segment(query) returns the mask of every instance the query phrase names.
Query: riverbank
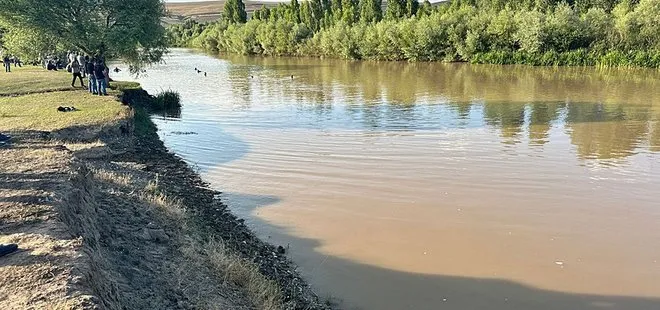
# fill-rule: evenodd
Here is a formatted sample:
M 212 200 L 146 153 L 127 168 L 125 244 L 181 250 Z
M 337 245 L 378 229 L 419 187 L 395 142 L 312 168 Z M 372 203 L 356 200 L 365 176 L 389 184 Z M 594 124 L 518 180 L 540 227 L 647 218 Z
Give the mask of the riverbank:
M 296 271 L 296 267 L 274 246 L 260 240 L 219 201 L 220 193 L 209 189 L 199 176 L 179 158 L 167 150 L 159 139 L 155 127 L 137 100 L 143 96 L 123 96 L 119 91 L 145 94 L 130 84 L 114 83 L 111 97 L 96 97 L 82 91 L 59 91 L 33 82 L 34 89 L 21 89 L 21 93 L 37 93 L 30 95 L 13 94 L 11 89 L 4 90 L 0 103 L 0 131 L 13 137 L 10 145 L 0 148 L 0 243 L 19 243 L 20 251 L 0 258 L 0 308 L 26 308 L 79 309 L 83 308 L 124 309 L 327 309 Z M 59 106 L 76 106 L 80 111 L 62 113 L 55 110 Z M 12 85 L 25 85 L 17 74 Z M 60 79 L 67 75 L 53 72 L 51 78 Z M 3 74 L 3 86 L 11 78 Z M 123 97 L 123 106 L 114 96 Z

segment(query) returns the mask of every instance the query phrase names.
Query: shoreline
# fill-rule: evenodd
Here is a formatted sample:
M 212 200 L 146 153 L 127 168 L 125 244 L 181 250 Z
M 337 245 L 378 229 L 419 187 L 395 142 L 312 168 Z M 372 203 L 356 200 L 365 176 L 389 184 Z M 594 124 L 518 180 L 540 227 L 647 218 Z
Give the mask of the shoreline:
M 245 225 L 244 220 L 234 215 L 220 199 L 221 192 L 211 189 L 208 183 L 181 158 L 167 149 L 158 136 L 155 125 L 143 135 L 138 135 L 138 146 L 132 158 L 157 163 L 151 165 L 147 164 L 147 171 L 159 171 L 163 177 L 162 182 L 165 193 L 181 198 L 184 205 L 193 207 L 188 210 L 193 213 L 197 222 L 198 229 L 209 236 L 221 237 L 226 246 L 239 253 L 242 258 L 248 259 L 257 264 L 261 273 L 278 283 L 285 295 L 285 303 L 291 303 L 286 309 L 331 309 L 328 305 L 320 302 L 316 294 L 297 271 L 297 266 L 285 255 L 278 253 L 277 247 L 262 240 L 249 228 Z M 153 124 L 149 118 L 149 125 Z
M 219 200 L 221 193 L 210 189 L 200 176 L 178 156 L 168 151 L 158 136 L 156 128 L 139 100 L 147 93 L 138 88 L 138 94 L 128 95 L 133 89 L 120 89 L 120 93 L 113 103 L 128 105 L 117 119 L 83 126 L 75 125 L 52 131 L 28 130 L 8 130 L 14 141 L 8 146 L 1 147 L 0 194 L 1 215 L 0 243 L 18 243 L 20 251 L 0 258 L 0 272 L 9 275 L 0 281 L 0 307 L 12 308 L 39 307 L 59 307 L 71 309 L 333 309 L 333 305 L 322 301 L 297 271 L 296 265 L 274 246 L 260 239 Z

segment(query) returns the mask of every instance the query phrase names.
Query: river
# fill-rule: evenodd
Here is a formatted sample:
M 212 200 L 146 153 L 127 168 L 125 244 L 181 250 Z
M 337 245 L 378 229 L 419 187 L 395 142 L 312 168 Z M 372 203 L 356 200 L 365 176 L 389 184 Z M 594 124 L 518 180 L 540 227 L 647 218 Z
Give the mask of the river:
M 213 187 L 223 192 L 223 200 L 262 237 L 275 245 L 283 245 L 309 282 L 324 296 L 332 296 L 346 309 L 660 309 L 660 71 L 583 68 L 548 68 L 427 63 L 369 62 L 292 58 L 213 57 L 194 51 L 174 49 L 163 64 L 153 67 L 137 79 L 150 94 L 167 88 L 181 92 L 183 107 L 181 114 L 154 117 L 165 145 L 195 167 Z M 122 71 L 114 79 L 133 79 Z

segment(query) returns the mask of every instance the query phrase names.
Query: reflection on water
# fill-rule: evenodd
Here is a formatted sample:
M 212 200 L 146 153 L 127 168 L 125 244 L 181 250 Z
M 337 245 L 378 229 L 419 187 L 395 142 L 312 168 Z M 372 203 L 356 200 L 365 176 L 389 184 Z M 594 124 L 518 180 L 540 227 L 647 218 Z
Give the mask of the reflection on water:
M 660 107 L 654 103 L 660 101 L 660 92 L 654 90 L 660 80 L 660 73 L 656 70 L 626 70 L 583 68 L 545 68 L 498 66 L 473 66 L 427 63 L 405 64 L 393 62 L 358 62 L 327 60 L 322 62 L 297 58 L 251 58 L 240 56 L 227 56 L 235 64 L 228 72 L 234 95 L 249 107 L 251 86 L 271 97 L 285 96 L 316 117 L 318 128 L 336 125 L 340 127 L 355 126 L 373 130 L 418 130 L 478 126 L 483 122 L 500 130 L 503 143 L 520 143 L 524 132 L 530 144 L 542 145 L 546 143 L 551 124 L 557 122 L 570 133 L 571 142 L 578 147 L 578 155 L 582 158 L 612 159 L 633 155 L 637 146 L 646 145 L 653 150 L 657 148 L 657 125 L 651 133 L 649 129 L 660 118 Z M 350 124 L 331 124 L 338 121 L 337 117 L 349 119 Z M 289 80 L 289 73 L 301 73 L 292 84 Z M 305 124 L 288 123 L 275 125 L 300 126 Z M 469 116 L 475 108 L 482 113 Z M 345 115 L 333 112 L 333 108 L 340 109 Z
M 545 68 L 424 63 L 366 62 L 308 59 L 231 57 L 220 59 L 177 49 L 164 65 L 154 67 L 140 81 L 149 92 L 170 88 L 181 92 L 184 106 L 181 114 L 155 118 L 165 144 L 203 172 L 204 178 L 225 193 L 224 199 L 239 216 L 244 216 L 259 234 L 276 244 L 291 245 L 290 254 L 313 285 L 357 308 L 376 309 L 454 309 L 660 309 L 660 234 L 655 233 L 660 219 L 660 152 L 660 92 L 656 91 L 660 78 L 658 70 L 603 70 L 592 68 Z M 207 78 L 194 72 L 195 66 L 209 73 Z

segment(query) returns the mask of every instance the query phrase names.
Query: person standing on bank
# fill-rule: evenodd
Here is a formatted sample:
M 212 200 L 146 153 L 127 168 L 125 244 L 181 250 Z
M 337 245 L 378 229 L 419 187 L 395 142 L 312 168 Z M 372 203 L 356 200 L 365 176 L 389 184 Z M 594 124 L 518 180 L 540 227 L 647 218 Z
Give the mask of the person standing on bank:
M 96 60 L 90 60 L 88 56 L 86 56 L 85 72 L 86 70 L 88 77 L 88 88 L 90 93 L 94 94 L 98 94 L 98 88 L 97 81 L 94 74 L 94 61 Z
M 80 80 L 81 87 L 85 88 L 81 72 L 82 68 L 77 59 L 75 59 L 68 65 L 70 66 L 73 77 L 71 85 L 73 87 L 75 87 L 75 84 L 76 78 L 79 78 Z
M 96 59 L 94 63 L 94 67 L 93 70 L 95 78 L 97 82 L 97 91 L 98 95 L 106 96 L 107 95 L 107 91 L 106 89 L 107 85 L 106 80 L 106 74 L 105 76 L 106 68 L 104 62 L 100 59 Z
M 11 66 L 10 59 L 6 54 L 3 58 L 3 64 L 5 68 L 5 72 L 11 72 Z
M 85 58 L 81 52 L 76 58 L 81 68 L 82 78 L 86 77 L 86 63 Z

